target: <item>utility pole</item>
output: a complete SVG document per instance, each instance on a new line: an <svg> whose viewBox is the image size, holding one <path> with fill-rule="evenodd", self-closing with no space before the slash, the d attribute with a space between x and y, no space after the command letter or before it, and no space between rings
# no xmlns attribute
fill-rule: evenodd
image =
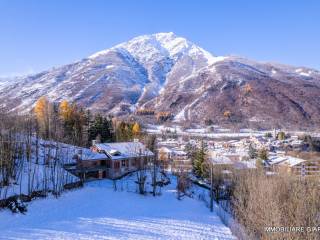
<svg viewBox="0 0 320 240"><path fill-rule="evenodd" d="M157 153L153 158L153 174L152 178L153 186L153 196L156 196L156 176L157 178L156 173L156 163L157 159L156 161Z"/></svg>
<svg viewBox="0 0 320 240"><path fill-rule="evenodd" d="M211 161L210 166L210 211L213 212L213 164Z"/></svg>
<svg viewBox="0 0 320 240"><path fill-rule="evenodd" d="M153 196L156 196L156 192L157 174L156 176L157 170L158 153L157 140L157 138L156 138L153 144L154 144L154 148L153 150L155 154L154 153L153 160L153 173L152 178L153 192Z"/></svg>

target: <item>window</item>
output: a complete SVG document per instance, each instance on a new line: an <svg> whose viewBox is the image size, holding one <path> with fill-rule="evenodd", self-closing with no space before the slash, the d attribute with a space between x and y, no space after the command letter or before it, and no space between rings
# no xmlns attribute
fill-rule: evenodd
<svg viewBox="0 0 320 240"><path fill-rule="evenodd" d="M111 167L111 162L112 161L108 160L106 162L106 167L109 168Z"/></svg>
<svg viewBox="0 0 320 240"><path fill-rule="evenodd" d="M121 166L124 167L126 166L126 160L122 160L121 162Z"/></svg>
<svg viewBox="0 0 320 240"><path fill-rule="evenodd" d="M116 161L115 163L114 161L114 167L115 169L119 169L120 167L120 162Z"/></svg>

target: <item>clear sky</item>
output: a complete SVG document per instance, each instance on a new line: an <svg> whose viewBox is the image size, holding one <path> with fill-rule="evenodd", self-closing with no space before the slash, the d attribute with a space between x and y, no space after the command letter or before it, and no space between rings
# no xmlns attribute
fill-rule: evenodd
<svg viewBox="0 0 320 240"><path fill-rule="evenodd" d="M238 55L261 61L272 61L295 65L313 67L320 70L320 0L214 0L86 0L27 0L0 0L0 76L6 76L36 72L78 60L98 51L108 48L139 35L160 32L173 32L194 42L215 55Z"/></svg>

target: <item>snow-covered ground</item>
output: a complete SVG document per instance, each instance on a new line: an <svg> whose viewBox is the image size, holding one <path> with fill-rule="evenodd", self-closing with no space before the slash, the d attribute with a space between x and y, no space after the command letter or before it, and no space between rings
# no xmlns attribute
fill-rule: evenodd
<svg viewBox="0 0 320 240"><path fill-rule="evenodd" d="M63 164L73 162L73 156L77 153L80 148L67 144L39 139L37 148L36 139L32 137L32 142L30 145L31 157L29 161L27 160L25 148L20 159L15 162L17 166L17 172L8 186L0 186L0 200L11 196L23 194L30 195L31 192L36 191L50 190L55 191L60 191L65 184L72 183L79 181L79 178L71 174L63 169ZM86 156L92 152L87 149L81 148ZM21 141L26 142L26 140L22 136ZM38 152L38 158L36 153L36 152ZM2 179L1 174L0 179Z"/></svg>
<svg viewBox="0 0 320 240"><path fill-rule="evenodd" d="M210 213L208 209L203 202L186 197L177 201L175 187L173 183L162 189L162 196L153 197L150 195L142 196L130 190L126 183L118 184L118 191L114 191L111 180L102 180L89 183L83 189L67 192L57 199L53 198L37 200L29 204L26 215L18 214L14 215L8 211L0 211L0 239L119 239L208 239L212 240L219 239L227 240L236 239L231 233L230 229L226 227L215 213Z"/></svg>

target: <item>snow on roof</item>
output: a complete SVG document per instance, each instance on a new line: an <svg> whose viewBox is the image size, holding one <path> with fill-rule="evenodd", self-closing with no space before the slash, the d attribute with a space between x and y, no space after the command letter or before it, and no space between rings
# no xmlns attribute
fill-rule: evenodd
<svg viewBox="0 0 320 240"><path fill-rule="evenodd" d="M303 144L303 141L301 140L294 140L290 143L293 145L299 145Z"/></svg>
<svg viewBox="0 0 320 240"><path fill-rule="evenodd" d="M167 139L167 140L159 142L158 144L161 145L176 145L180 143L176 140L174 139Z"/></svg>
<svg viewBox="0 0 320 240"><path fill-rule="evenodd" d="M288 158L279 156L275 156L273 157L269 157L268 162L268 164L273 165L278 164L287 160L287 159Z"/></svg>
<svg viewBox="0 0 320 240"><path fill-rule="evenodd" d="M172 150L167 147L161 147L159 150L162 152L168 153L172 153Z"/></svg>
<svg viewBox="0 0 320 240"><path fill-rule="evenodd" d="M297 165L306 161L306 160L300 158L296 158L294 157L288 156L286 161L284 163L292 167L293 166Z"/></svg>
<svg viewBox="0 0 320 240"><path fill-rule="evenodd" d="M79 155L80 155L82 161L83 160L85 161L90 160L96 160L105 159L108 157L105 154L101 153L94 152L89 149L85 148L79 148L77 149L81 151Z"/></svg>
<svg viewBox="0 0 320 240"><path fill-rule="evenodd" d="M186 151L183 150L179 148L173 148L165 147L161 147L159 150L162 152L166 153L170 153L178 156L187 155Z"/></svg>
<svg viewBox="0 0 320 240"><path fill-rule="evenodd" d="M277 156L275 157L269 158L268 163L270 165L278 165L278 164L291 166L291 167L299 164L306 161L306 160L299 158L288 156L283 156L285 157L279 156L281 157Z"/></svg>
<svg viewBox="0 0 320 240"><path fill-rule="evenodd" d="M237 169L251 169L256 168L256 164L255 160L251 160L249 161L237 161L234 163L234 167Z"/></svg>
<svg viewBox="0 0 320 240"><path fill-rule="evenodd" d="M188 154L184 151L180 149L173 149L173 153L176 155L186 155Z"/></svg>
<svg viewBox="0 0 320 240"><path fill-rule="evenodd" d="M225 156L221 156L217 157L213 157L210 159L213 164L233 164L234 162L229 158Z"/></svg>
<svg viewBox="0 0 320 240"><path fill-rule="evenodd" d="M121 142L117 143L103 143L95 144L96 147L101 151L103 151L113 160L123 159L132 157L147 156L153 156L154 154L141 143L139 142ZM118 154L113 154L116 152Z"/></svg>

